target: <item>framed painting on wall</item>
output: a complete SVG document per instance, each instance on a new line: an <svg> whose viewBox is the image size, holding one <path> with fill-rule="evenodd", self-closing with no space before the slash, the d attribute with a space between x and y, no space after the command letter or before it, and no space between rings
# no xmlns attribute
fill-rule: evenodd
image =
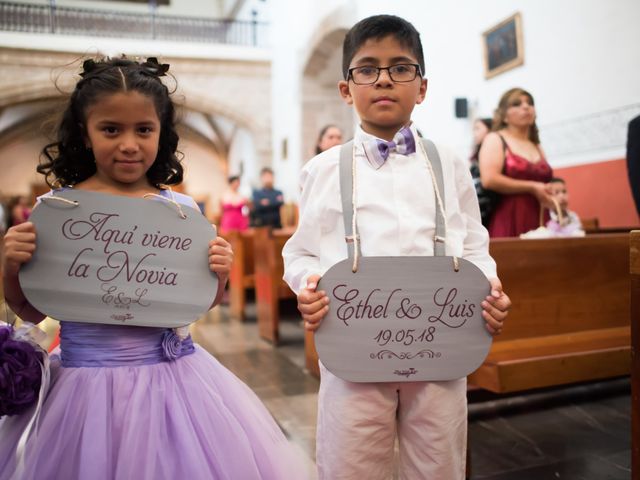
<svg viewBox="0 0 640 480"><path fill-rule="evenodd" d="M516 13L483 33L482 37L484 54L485 76L487 79L511 69L524 63L522 31L522 23L520 13Z"/></svg>

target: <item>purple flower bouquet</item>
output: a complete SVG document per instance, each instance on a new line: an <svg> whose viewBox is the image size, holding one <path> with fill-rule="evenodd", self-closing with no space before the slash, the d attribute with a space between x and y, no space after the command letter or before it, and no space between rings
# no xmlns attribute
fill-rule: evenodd
<svg viewBox="0 0 640 480"><path fill-rule="evenodd" d="M21 414L37 402L41 386L44 364L47 353L36 344L23 337L18 338L12 326L3 324L0 328L0 416Z"/></svg>

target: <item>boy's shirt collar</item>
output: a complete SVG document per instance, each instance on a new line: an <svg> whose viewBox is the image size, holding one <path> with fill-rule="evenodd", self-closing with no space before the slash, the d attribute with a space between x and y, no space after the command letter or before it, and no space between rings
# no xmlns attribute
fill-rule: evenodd
<svg viewBox="0 0 640 480"><path fill-rule="evenodd" d="M358 150L360 150L366 158L371 167L378 170L386 161L386 157L382 159L380 154L376 152L376 146L378 142L388 143L387 141L373 135L364 131L359 124L354 135L354 142ZM420 137L413 122L409 122L408 128L413 138L408 140L409 144L413 139L413 144L407 154L415 153ZM400 131L406 127L402 127L396 134Z"/></svg>

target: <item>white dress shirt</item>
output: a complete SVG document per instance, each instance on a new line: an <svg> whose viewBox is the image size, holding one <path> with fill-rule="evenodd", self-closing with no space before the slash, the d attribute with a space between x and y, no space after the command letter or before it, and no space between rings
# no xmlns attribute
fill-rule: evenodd
<svg viewBox="0 0 640 480"><path fill-rule="evenodd" d="M354 137L356 164L357 217L362 256L433 256L434 250L436 199L433 184L415 126L410 127L416 140L416 153L402 156L392 151L387 160L379 169L375 169L366 158L363 143L375 138L358 127ZM323 275L328 269L348 256L342 212L339 175L340 146L336 146L316 156L306 164L301 173L301 190L299 225L296 231L283 248L284 267L284 279L296 294L305 287L307 278L313 274ZM497 276L495 263L488 253L489 235L481 223L477 198L468 166L449 150L438 146L443 171L447 225L446 240L446 254L464 258L474 263L489 279Z"/></svg>

